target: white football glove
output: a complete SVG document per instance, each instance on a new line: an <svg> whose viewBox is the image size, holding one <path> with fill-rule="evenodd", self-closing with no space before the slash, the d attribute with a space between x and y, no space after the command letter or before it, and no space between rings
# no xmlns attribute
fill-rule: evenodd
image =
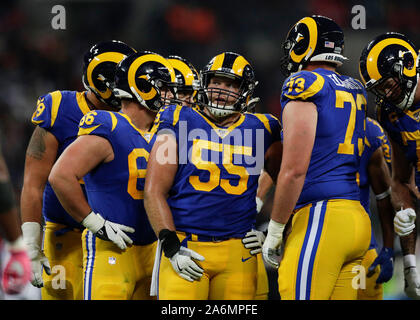
<svg viewBox="0 0 420 320"><path fill-rule="evenodd" d="M204 270L193 260L204 261L204 257L192 250L181 246L178 252L175 253L170 259L173 268L180 277L191 282L198 280L202 277Z"/></svg>
<svg viewBox="0 0 420 320"><path fill-rule="evenodd" d="M250 253L251 255L255 255L261 252L262 252L262 248L265 238L265 236L263 232L253 229L252 230L248 232L242 240L243 245L244 244L245 249L250 249Z"/></svg>
<svg viewBox="0 0 420 320"><path fill-rule="evenodd" d="M268 226L268 233L264 242L262 250L263 255L263 259L273 267L278 269L279 263L277 256L281 255L280 254L280 248L282 243L283 237L283 231L286 225L277 222L271 219Z"/></svg>
<svg viewBox="0 0 420 320"><path fill-rule="evenodd" d="M414 229L415 227L416 214L414 210L411 208L406 208L408 209L401 210L397 212L394 218L394 229L395 231L400 237L409 235Z"/></svg>
<svg viewBox="0 0 420 320"><path fill-rule="evenodd" d="M111 241L118 246L121 250L125 250L127 247L127 245L131 245L133 242L130 238L125 232L134 233L135 229L130 227L105 220L101 215L96 213L92 211L82 222L82 225L92 232L96 236L102 240Z"/></svg>
<svg viewBox="0 0 420 320"><path fill-rule="evenodd" d="M48 275L52 274L51 273L51 268L48 260L41 249L41 225L36 222L24 222L21 227L23 236L23 240L27 248L28 255L31 260L32 273L32 277L31 282L33 286L40 288L44 286L42 275L43 268Z"/></svg>
<svg viewBox="0 0 420 320"><path fill-rule="evenodd" d="M404 272L405 286L404 290L407 296L412 299L419 300L420 300L420 282L419 275L418 275L416 267L405 268Z"/></svg>

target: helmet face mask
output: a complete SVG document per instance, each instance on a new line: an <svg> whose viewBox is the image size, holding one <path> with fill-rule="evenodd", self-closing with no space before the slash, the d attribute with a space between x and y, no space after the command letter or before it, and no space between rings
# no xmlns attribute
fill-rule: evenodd
<svg viewBox="0 0 420 320"><path fill-rule="evenodd" d="M121 101L113 94L113 92L115 69L118 63L127 56L137 52L135 50L126 44L120 41L113 40L98 43L91 47L90 50L85 53L84 58L82 81L86 90L92 91L99 100L105 104L119 110Z"/></svg>
<svg viewBox="0 0 420 320"><path fill-rule="evenodd" d="M373 40L366 46L362 52L359 65L359 72L367 90L375 94L377 98L377 102L382 101L387 102L399 108L404 111L412 106L418 82L419 72L419 67L416 68L417 52L413 44L402 34L390 32L379 36Z"/></svg>
<svg viewBox="0 0 420 320"><path fill-rule="evenodd" d="M207 107L212 114L217 117L224 117L237 112L242 112L242 106L236 103L242 99L240 92L243 92L240 81L236 79L228 78L230 77L214 75L209 81L209 83L205 89L203 90L205 95L208 97L208 103ZM221 82L225 86L231 87L229 89L225 89L220 87Z"/></svg>
<svg viewBox="0 0 420 320"><path fill-rule="evenodd" d="M176 98L176 89L173 85L175 78L175 72L169 62L163 57L155 53L143 51L132 55L122 60L117 66L115 76L115 87L113 91L116 97L137 102L144 107L154 112L158 112L161 107L170 103L174 95Z"/></svg>
<svg viewBox="0 0 420 320"><path fill-rule="evenodd" d="M344 35L340 27L332 20L326 17L320 16L313 16L311 17L306 17L298 21L289 31L283 46L284 56L281 60L281 71L287 76L295 72L302 70L310 62L324 62L340 67L347 58L343 56L344 46Z"/></svg>
<svg viewBox="0 0 420 320"><path fill-rule="evenodd" d="M235 113L241 113L247 111L247 105L252 96L257 83L255 79L254 71L249 63L243 56L230 52L225 52L214 57L204 68L201 73L202 87L199 94L199 102L201 107L205 107L212 115L218 118L223 118Z"/></svg>

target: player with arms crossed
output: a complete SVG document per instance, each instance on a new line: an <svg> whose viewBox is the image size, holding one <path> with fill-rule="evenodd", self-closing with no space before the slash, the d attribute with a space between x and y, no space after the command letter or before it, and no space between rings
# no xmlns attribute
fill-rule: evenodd
<svg viewBox="0 0 420 320"><path fill-rule="evenodd" d="M106 85L113 81L115 66L126 56L136 51L121 41L104 41L93 46L84 54L83 76L82 80L87 91L82 92L68 91L54 91L39 98L37 108L32 117L32 123L36 125L27 149L26 156L23 188L21 196L22 231L32 263L33 280L32 284L37 287L42 287L42 299L48 300L53 299L79 300L83 298L82 248L81 237L82 226L70 216L61 205L54 192L47 180L53 165L68 145L76 139L80 119L89 111L99 109L116 110L120 109L120 102ZM56 265L65 267L65 289L52 287L53 276L50 271ZM42 251L41 240L42 236L41 229L43 218L46 222Z"/></svg>
<svg viewBox="0 0 420 320"><path fill-rule="evenodd" d="M353 268L359 266L369 246L371 231L369 216L360 203L360 192L356 179L365 138L366 91L358 80L337 73L335 69L343 63L344 36L340 27L331 19L321 16L301 18L290 30L284 44L285 53L284 68L290 76L285 80L281 94L283 137L283 154L280 172L278 176L268 233L263 248L263 258L274 267L280 266L277 257L282 243L284 227L293 213L291 231L285 244L283 256L278 273L278 282L281 299L316 300L339 299L357 299L357 289L352 287Z"/></svg>
<svg viewBox="0 0 420 320"><path fill-rule="evenodd" d="M53 168L49 180L62 204L74 219L86 227L83 234L84 276L84 300L113 299L123 300L138 299L148 299L157 239L148 221L143 204L143 190L146 166L155 137L152 127L157 112L164 103L161 95L174 77L174 71L166 59L154 53L140 52L127 57L116 68L114 94L122 100L121 112L93 111L87 114L80 122L78 139L66 149ZM87 200L77 182L80 177L84 177L86 188Z"/></svg>
<svg viewBox="0 0 420 320"><path fill-rule="evenodd" d="M265 169L275 178L279 168L281 153L281 144L279 140L280 126L277 119L267 114L256 114L244 113L255 88L255 79L252 67L243 56L230 52L224 52L214 57L202 71L202 91L200 95L202 109L172 105L161 111L158 136L151 153L146 174L145 205L151 224L161 243L164 255L160 263L158 278L158 299L221 299L254 299L257 280L257 260L244 245L241 240L255 226L256 210L255 200L259 174L265 162Z"/></svg>
<svg viewBox="0 0 420 320"><path fill-rule="evenodd" d="M387 133L391 144L392 170L391 194L394 207L397 212L394 219L395 232L399 235L403 256L405 284L405 293L411 298L420 300L420 280L416 267L415 249L417 234L417 230L415 226L416 214L417 190L413 190L411 182L414 169L415 186L420 187L420 159L418 153L420 138L420 125L419 121L420 103L420 88L418 81L420 71L418 51L410 40L402 34L390 32L377 37L366 46L361 54L359 68L362 79L365 83L366 89L376 95L378 104L377 117L382 126Z"/></svg>

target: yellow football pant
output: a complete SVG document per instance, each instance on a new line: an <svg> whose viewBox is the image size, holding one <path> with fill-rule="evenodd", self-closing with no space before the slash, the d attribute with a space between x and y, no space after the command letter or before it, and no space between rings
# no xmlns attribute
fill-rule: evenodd
<svg viewBox="0 0 420 320"><path fill-rule="evenodd" d="M44 270L43 275L44 286L41 290L41 295L43 300L83 300L83 261L81 237L81 231L72 229L67 229L65 225L55 223L47 221L44 234L44 255L48 258L52 271L51 275L47 275Z"/></svg>
<svg viewBox="0 0 420 320"><path fill-rule="evenodd" d="M113 242L102 240L93 235L91 231L85 230L82 236L83 242L84 300L154 300L150 295L150 287L157 242L144 246L136 245L130 246L124 251L118 248Z"/></svg>
<svg viewBox="0 0 420 320"><path fill-rule="evenodd" d="M293 216L291 232L286 242L283 257L279 269L278 279L279 291L281 299L294 300L326 300L330 299L345 300L357 300L357 278L362 259L369 247L371 234L371 226L369 216L358 201L338 199L336 200L321 201L301 208Z"/></svg>
<svg viewBox="0 0 420 320"><path fill-rule="evenodd" d="M249 254L249 249L246 249L240 239L230 239L225 241L215 242L185 241L187 247L203 256L205 260L199 263L204 270L204 274L199 281L190 282L180 277L174 270L169 259L162 254L159 271L158 286L158 296L159 300L251 300L255 298L257 282L257 258ZM181 242L185 239L185 235L181 233L177 233Z"/></svg>
<svg viewBox="0 0 420 320"><path fill-rule="evenodd" d="M375 248L368 250L363 259L361 264L363 268L363 278L360 285L361 287L358 291L358 300L383 300L383 284L377 284L376 281L379 275L380 271L380 266L378 265L375 269L374 273L371 277L367 277L368 269L374 261L378 255L376 249ZM362 288L365 287L365 289Z"/></svg>

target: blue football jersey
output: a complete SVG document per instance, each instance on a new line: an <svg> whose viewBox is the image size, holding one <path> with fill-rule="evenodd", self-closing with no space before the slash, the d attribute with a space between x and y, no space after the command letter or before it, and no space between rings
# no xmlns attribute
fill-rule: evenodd
<svg viewBox="0 0 420 320"><path fill-rule="evenodd" d="M122 113L106 111L91 111L80 120L78 135L95 135L100 136L108 140L114 150L114 159L107 163L102 163L84 177L85 185L89 203L94 212L101 214L107 220L135 228L135 233L128 234L135 245L144 245L152 243L157 239L147 217L143 202L144 196L144 187L147 163L156 135L152 132L145 132L135 127L128 116Z"/></svg>
<svg viewBox="0 0 420 320"><path fill-rule="evenodd" d="M85 96L86 92L64 91L55 91L39 97L37 107L31 119L32 123L41 127L53 134L58 142L58 146L57 159L61 155L65 148L73 142L77 137L79 120L90 111ZM43 205L42 212L46 221L63 224L73 228L83 228L83 226L77 222L64 210L49 183L47 182L43 195Z"/></svg>
<svg viewBox="0 0 420 320"><path fill-rule="evenodd" d="M408 110L404 112L399 109L398 108L388 104L384 104L382 107L378 107L378 120L391 139L397 143L402 149L406 157L415 169L415 182L417 187L420 188L420 143L419 145L420 137L420 103L413 106Z"/></svg>
<svg viewBox="0 0 420 320"><path fill-rule="evenodd" d="M360 82L352 78L325 69L319 68L311 72L303 71L292 74L284 83L281 96L281 105L283 109L289 101L297 100L311 102L316 105L318 116L315 140L310 162L302 192L298 200L296 209L310 203L330 199L340 199L359 200L360 194L356 179L356 174L359 169L360 158L364 147L366 109L366 91Z"/></svg>
<svg viewBox="0 0 420 320"><path fill-rule="evenodd" d="M175 225L177 230L194 234L217 237L241 237L254 226L256 215L256 203L255 199L259 176L263 167L265 153L271 144L280 139L280 124L276 118L268 114L255 114L247 113L241 114L239 119L229 127L220 127L213 123L202 113L198 109L172 105L160 110L158 128L159 133L171 133L176 137L178 148L178 169L167 200L172 212Z"/></svg>
<svg viewBox="0 0 420 320"><path fill-rule="evenodd" d="M370 182L368 172L368 167L370 159L372 155L378 148L382 148L383 153L387 164L390 164L391 159L390 156L390 147L389 142L382 128L377 121L367 117L366 128L366 132L365 147L361 157L359 173L360 201L366 211L370 215ZM376 241L373 232L373 227L372 232L371 243L369 249L377 247Z"/></svg>

